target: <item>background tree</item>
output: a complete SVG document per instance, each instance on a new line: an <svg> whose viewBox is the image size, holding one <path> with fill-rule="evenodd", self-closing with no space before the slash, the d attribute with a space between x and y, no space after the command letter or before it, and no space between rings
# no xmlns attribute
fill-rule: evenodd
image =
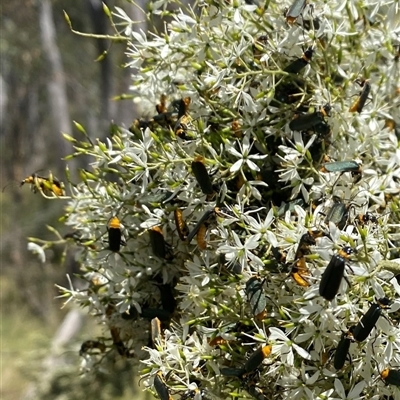
<svg viewBox="0 0 400 400"><path fill-rule="evenodd" d="M60 159L72 151L72 147L62 138L61 132L74 134L71 121L78 120L90 128L93 137L105 137L111 120L129 125L136 114L131 101L120 102L117 108L112 97L128 92L127 71L121 67L125 63L124 46L117 44L108 49L107 57L95 63L102 50L96 48L99 40L87 38L78 39L69 29L63 16L64 8L72 15L77 27L84 31L105 34L109 28L104 13L96 18L103 19L103 31L95 29L92 23L91 9L84 1L73 5L68 1L23 2L4 2L0 8L1 30L0 157L2 187L6 186L2 198L1 272L2 294L2 354L7 370L1 371L4 381L1 398L19 398L24 390L24 386L30 379L39 383L39 376L31 373L32 367L40 375L51 365L42 363L50 351L50 345L60 339L57 329L63 318L69 315L68 310L60 310L60 302L53 299L59 294L53 283L67 285L66 272L71 276L78 271L73 252L69 252L61 268L62 248L47 251L47 264L40 264L27 252L26 241L27 236L47 237L46 224L62 227L57 219L66 203L62 201L48 201L40 196L29 193L28 187L18 188L20 181L34 172L47 176L49 169L59 179L64 180L65 163ZM71 342L68 363L79 364L79 343ZM81 158L78 163L71 159L68 163L74 177L78 166L86 167L87 160ZM107 392L105 385L106 380L103 375L97 383L99 392ZM68 373L65 368L59 376L76 378L76 368ZM37 386L30 386L26 396L36 392ZM116 66L115 71L107 71L112 65ZM89 386L82 382L82 391ZM60 356L59 351L53 351L56 357ZM111 8L119 2L110 2ZM102 48L111 44L106 41ZM65 347L61 352L65 357ZM71 398L76 398L76 390Z"/></svg>

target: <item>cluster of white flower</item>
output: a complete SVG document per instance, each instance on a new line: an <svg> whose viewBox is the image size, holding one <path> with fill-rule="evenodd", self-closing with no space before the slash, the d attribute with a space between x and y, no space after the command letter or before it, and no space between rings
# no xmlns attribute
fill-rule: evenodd
<svg viewBox="0 0 400 400"><path fill-rule="evenodd" d="M74 240L81 248L79 255L88 290L63 289L76 303L86 307L108 327L113 343L92 352L88 343L82 352L89 366L101 351L112 351L145 364L145 383L164 400L172 393L195 399L252 397L259 399L400 399L400 332L398 318L400 287L394 277L400 270L385 261L398 257L400 213L398 207L400 168L398 157L400 114L400 10L398 0L307 4L300 0L301 11L295 19L284 13L290 2L205 0L190 7L168 9L169 1L152 2L149 16L168 16L165 33L132 32L133 22L121 8L114 14L129 36L128 65L136 70L131 90L139 100L158 107L144 111L147 117L136 121L130 129L115 128L109 143L79 145L79 152L93 157L92 172L82 171L83 182L74 187L67 222L77 233ZM156 328L159 320L161 325L150 347L150 326ZM258 350L270 344L270 355Z"/></svg>

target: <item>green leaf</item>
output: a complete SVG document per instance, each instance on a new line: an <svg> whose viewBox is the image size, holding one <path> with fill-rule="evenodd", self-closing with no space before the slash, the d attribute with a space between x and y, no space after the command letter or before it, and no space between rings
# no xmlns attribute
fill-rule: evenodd
<svg viewBox="0 0 400 400"><path fill-rule="evenodd" d="M70 29L72 30L72 24L70 19L66 11L64 10L63 9L64 17Z"/></svg>
<svg viewBox="0 0 400 400"><path fill-rule="evenodd" d="M63 136L68 142L75 143L78 141L70 135L66 133L62 133Z"/></svg>
<svg viewBox="0 0 400 400"><path fill-rule="evenodd" d="M108 54L109 53L105 50L106 51L102 51L104 52L98 56L94 61L97 62L101 61L106 58L106 57Z"/></svg>
<svg viewBox="0 0 400 400"><path fill-rule="evenodd" d="M106 15L110 18L112 17L110 16L112 16L110 11L106 4L103 1L102 6L103 4L103 10Z"/></svg>
<svg viewBox="0 0 400 400"><path fill-rule="evenodd" d="M82 125L75 121L73 121L74 124L77 129L85 135L87 134L85 130Z"/></svg>

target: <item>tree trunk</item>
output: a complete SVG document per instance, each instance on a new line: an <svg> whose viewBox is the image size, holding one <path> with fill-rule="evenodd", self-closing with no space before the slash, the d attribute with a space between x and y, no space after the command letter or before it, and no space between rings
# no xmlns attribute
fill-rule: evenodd
<svg viewBox="0 0 400 400"><path fill-rule="evenodd" d="M110 59L111 55L107 54L99 63L100 69L100 91L101 95L100 104L101 108L100 117L101 119L100 124L101 128L109 126L110 120L114 118L114 111L112 108L112 104L111 100L113 88L112 64ZM101 0L87 0L87 4L92 22L93 29L93 33L106 35L108 32L107 28L109 23L109 21L103 10L103 4ZM107 51L110 43L105 40L95 39L98 51L98 56Z"/></svg>
<svg viewBox="0 0 400 400"><path fill-rule="evenodd" d="M38 2L39 6L39 20L42 44L44 56L47 62L48 72L48 79L47 83L49 96L48 100L50 105L51 114L54 126L54 136L49 140L53 139L55 147L53 150L57 152L57 158L60 159L68 154L67 145L60 132L71 133L72 129L69 114L65 78L60 52L56 42L56 33L53 19L51 2L48 0L42 0ZM64 163L59 162L60 168L64 169Z"/></svg>

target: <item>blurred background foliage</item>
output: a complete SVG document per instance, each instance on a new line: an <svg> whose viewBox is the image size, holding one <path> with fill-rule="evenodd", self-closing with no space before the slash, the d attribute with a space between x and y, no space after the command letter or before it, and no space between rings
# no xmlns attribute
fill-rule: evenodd
<svg viewBox="0 0 400 400"><path fill-rule="evenodd" d="M65 163L62 158L73 151L60 132L78 135L71 121L77 121L85 127L92 138L105 139L111 122L128 125L138 116L132 100L114 101L113 97L129 91L132 70L124 69L125 57L125 44L79 36L71 32L64 18L63 9L67 12L76 31L101 34L113 34L100 0L71 1L67 0L23 0L19 1L5 0L0 4L0 136L1 188L5 187L1 197L1 291L1 381L0 398L5 400L24 399L139 399L145 397L137 387L133 373L123 359L109 359L112 368L107 369L107 361L98 376L83 376L79 374L80 361L79 352L80 344L101 334L92 322L86 320L84 314L63 305L55 284L69 286L66 277L79 273L72 254L68 254L62 263L63 248L47 253L46 264L41 264L27 249L27 237L55 238L45 225L52 225L63 234L67 233L59 219L67 200L51 201L31 192L27 186L19 187L21 180L35 172L45 175L50 171L61 180L65 180ZM110 10L117 6L122 7L133 19L143 20L136 7L123 0L106 1ZM67 162L70 171L86 167L81 159ZM138 28L147 29L144 25L138 24Z"/></svg>

